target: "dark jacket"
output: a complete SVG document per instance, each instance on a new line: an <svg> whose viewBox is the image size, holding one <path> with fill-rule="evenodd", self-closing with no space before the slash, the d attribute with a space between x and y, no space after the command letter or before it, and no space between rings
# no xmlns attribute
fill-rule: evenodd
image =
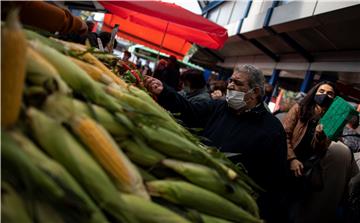
<svg viewBox="0 0 360 223"><path fill-rule="evenodd" d="M172 112L181 113L180 118L187 126L195 128L204 128L202 135L210 141L203 142L210 146L215 146L223 152L234 153L241 153L241 155L233 156L231 159L234 163L241 162L248 171L248 175L266 191L259 197L258 202L261 212L261 217L265 219L269 222L284 222L286 217L286 212L285 207L282 207L283 189L285 186L285 179L287 172L287 156L286 137L285 132L279 120L267 111L262 102L250 111L240 115L236 115L232 109L228 107L227 102L223 100L212 100L204 102L191 103L172 89L164 85L164 89L158 98L161 105Z"/></svg>
<svg viewBox="0 0 360 223"><path fill-rule="evenodd" d="M187 93L183 91L179 92L178 93L184 97L189 101L193 103L199 103L197 102L207 101L211 100L210 94L208 92L206 87L204 87L204 88L193 91L194 92Z"/></svg>
<svg viewBox="0 0 360 223"><path fill-rule="evenodd" d="M221 152L236 153L242 154L231 158L235 162L242 162L247 169L250 176L261 186L267 190L276 190L281 182L286 171L286 157L287 153L285 132L280 122L268 112L261 103L249 112L237 116L227 105L226 101L221 100L193 103L189 102L184 98L173 90L165 86L163 91L159 96L159 103L164 107L172 112L181 113L180 118L187 126L195 128L204 128L202 135L210 140L205 144L219 148Z"/></svg>

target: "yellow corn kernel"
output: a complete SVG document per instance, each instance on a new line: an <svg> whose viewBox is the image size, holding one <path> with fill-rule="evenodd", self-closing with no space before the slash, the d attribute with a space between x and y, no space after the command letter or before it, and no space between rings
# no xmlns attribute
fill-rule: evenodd
<svg viewBox="0 0 360 223"><path fill-rule="evenodd" d="M83 116L78 116L73 119L71 125L74 131L91 152L95 158L115 181L119 189L124 192L134 194L147 199L151 199L150 198L146 191L140 174L136 168L121 151L111 137L102 126L98 124L90 118Z"/></svg>

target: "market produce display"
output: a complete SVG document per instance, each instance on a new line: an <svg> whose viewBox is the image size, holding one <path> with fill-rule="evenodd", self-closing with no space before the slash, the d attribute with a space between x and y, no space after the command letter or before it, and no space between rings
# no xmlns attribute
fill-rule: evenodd
<svg viewBox="0 0 360 223"><path fill-rule="evenodd" d="M244 222L262 222L255 200L257 192L261 190L246 174L244 169L231 163L223 154L202 144L200 140L183 127L148 94L142 85L143 76L137 70L115 60L113 56L99 52L86 46L45 37L29 30L22 29L14 11L2 26L2 44L1 52L2 60L2 128L1 132L2 180L2 219L7 222L91 222L95 223L108 222L145 223L197 222L201 223Z"/></svg>

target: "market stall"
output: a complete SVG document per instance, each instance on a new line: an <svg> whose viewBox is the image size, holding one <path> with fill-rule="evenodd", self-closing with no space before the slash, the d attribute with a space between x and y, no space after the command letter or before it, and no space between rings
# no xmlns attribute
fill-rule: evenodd
<svg viewBox="0 0 360 223"><path fill-rule="evenodd" d="M200 140L175 121L173 117L156 103L146 90L138 88L130 81L122 79L124 77L111 61L113 57L85 46L52 38L47 38L29 30L22 29L14 11L3 25L1 33L2 37L1 53L2 57L2 113L1 118L2 134L2 219L7 222L140 222L261 222L257 205L255 201L257 193L261 190L246 174L240 166L236 166L216 150L203 145ZM135 84L141 87L142 76L128 69L136 79Z"/></svg>

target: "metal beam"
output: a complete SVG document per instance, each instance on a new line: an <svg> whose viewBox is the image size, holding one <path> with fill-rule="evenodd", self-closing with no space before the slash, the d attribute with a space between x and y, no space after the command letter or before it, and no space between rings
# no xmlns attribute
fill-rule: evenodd
<svg viewBox="0 0 360 223"><path fill-rule="evenodd" d="M303 57L305 59L309 62L313 62L314 60L313 56L308 52L299 44L294 40L286 33L278 33L273 29L270 26L269 28L270 21L274 8L278 6L280 2L281 1L274 1L272 5L267 11L267 13L264 21L263 28L272 34L277 36L290 47Z"/></svg>
<svg viewBox="0 0 360 223"><path fill-rule="evenodd" d="M207 53L219 60L219 61L224 62L225 60L225 59L217 54L211 50L207 48L203 48L205 51Z"/></svg>
<svg viewBox="0 0 360 223"><path fill-rule="evenodd" d="M309 70L307 70L305 74L304 80L303 80L300 91L304 93L306 93L310 86L314 78L314 74L315 74L313 71Z"/></svg>
<svg viewBox="0 0 360 223"><path fill-rule="evenodd" d="M213 9L219 6L225 2L224 0L220 0L216 1L211 1L206 7L202 8L202 15L204 15Z"/></svg>
<svg viewBox="0 0 360 223"><path fill-rule="evenodd" d="M255 39L249 39L245 37L245 36L241 34L237 34L237 36L243 40L245 40L249 42L259 50L276 62L279 62L280 58L279 55L278 55L274 53L266 47L261 43Z"/></svg>

